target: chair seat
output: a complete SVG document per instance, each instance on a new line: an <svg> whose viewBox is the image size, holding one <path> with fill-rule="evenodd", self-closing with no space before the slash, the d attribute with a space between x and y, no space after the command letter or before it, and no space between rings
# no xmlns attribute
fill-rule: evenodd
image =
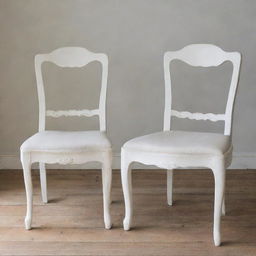
<svg viewBox="0 0 256 256"><path fill-rule="evenodd" d="M94 131L43 131L37 133L26 140L21 146L21 151L24 152L40 151L47 152L77 152L100 151L105 151L111 149L111 145L105 133L106 132Z"/></svg>
<svg viewBox="0 0 256 256"><path fill-rule="evenodd" d="M231 145L230 136L214 133L195 132L177 131L163 131L135 138L125 143L123 147L124 149L140 151L147 152L164 153L173 154L207 154L222 155L230 149Z"/></svg>

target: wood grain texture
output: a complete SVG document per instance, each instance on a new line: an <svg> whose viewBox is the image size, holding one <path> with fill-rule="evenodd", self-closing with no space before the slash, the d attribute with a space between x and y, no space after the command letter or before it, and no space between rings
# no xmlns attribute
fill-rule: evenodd
<svg viewBox="0 0 256 256"><path fill-rule="evenodd" d="M196 255L241 256L256 255L256 172L251 170L227 171L227 180L226 199L227 215L223 217L222 228L223 245L217 249L212 243L213 193L214 183L211 171L203 170L174 170L173 199L173 207L168 206L166 202L166 171L160 170L137 170L133 172L134 214L134 220L135 228L127 232L122 230L122 221L124 214L123 198L120 181L120 171L113 171L112 205L111 210L113 222L113 230L107 230L103 228L102 190L101 183L101 172L96 170L79 171L75 170L48 170L48 184L49 204L43 204L41 200L39 175L38 171L33 171L34 197L34 228L29 231L24 230L23 223L26 208L25 193L22 174L20 170L9 171L0 171L0 255L160 255Z"/></svg>

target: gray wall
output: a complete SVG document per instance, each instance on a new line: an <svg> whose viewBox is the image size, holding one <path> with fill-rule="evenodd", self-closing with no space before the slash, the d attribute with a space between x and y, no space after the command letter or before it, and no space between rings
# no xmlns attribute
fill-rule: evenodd
<svg viewBox="0 0 256 256"><path fill-rule="evenodd" d="M239 89L235 107L233 137L236 161L234 167L256 167L256 134L255 130L256 86L256 50L256 2L252 0L129 0L71 0L0 0L0 121L0 168L17 168L19 147L24 140L37 131L38 119L38 105L33 62L35 54L49 52L56 48L67 46L81 46L95 52L105 52L109 57L109 74L107 108L108 134L113 144L117 159L122 144L130 138L161 130L163 125L164 88L163 71L163 53L168 50L176 50L192 43L210 43L218 45L225 50L242 52L243 59ZM220 113L224 112L228 86L230 81L231 65L226 63L220 67L205 69L195 69L178 62L172 66L174 74L174 107L179 110L185 110ZM99 82L100 66L95 63L81 70L61 69L47 63L44 68L48 109L93 108L99 92ZM48 129L97 129L97 119L62 119L48 119ZM224 126L220 123L202 122L173 119L173 127L177 129L222 132Z"/></svg>

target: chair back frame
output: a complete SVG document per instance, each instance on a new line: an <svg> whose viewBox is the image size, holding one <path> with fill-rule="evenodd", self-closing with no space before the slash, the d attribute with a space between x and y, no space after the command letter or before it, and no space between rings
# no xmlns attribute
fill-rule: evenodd
<svg viewBox="0 0 256 256"><path fill-rule="evenodd" d="M185 47L180 50L176 51L169 51L164 54L164 67L165 89L165 99L164 122L164 131L169 131L171 127L171 115L180 118L187 118L197 120L209 120L214 122L219 121L225 121L224 135L231 135L232 129L232 123L233 109L239 78L241 59L241 54L238 52L225 52L220 48L214 45L208 44L193 44ZM172 97L171 82L170 63L174 60L180 60L184 62L189 65L196 67L207 67L218 66L227 61L231 62L233 66L233 69L230 87L227 101L225 113L224 114L202 113L193 113L185 111L177 111L172 109Z"/></svg>
<svg viewBox="0 0 256 256"><path fill-rule="evenodd" d="M46 116L57 118L63 116L83 116L90 117L95 115L99 116L100 131L106 131L106 98L107 88L108 66L108 58L106 54L100 53L95 53L91 52L84 48L78 47L62 47L64 48L59 48L47 54L39 54L35 56L35 69L37 86L39 105L39 132L45 130L45 122ZM45 95L43 79L42 74L42 64L45 62L50 62L60 67L82 67L94 61L99 61L102 65L102 75L100 96L98 109L88 110L89 109L79 110L62 110L58 111L52 110L46 110Z"/></svg>

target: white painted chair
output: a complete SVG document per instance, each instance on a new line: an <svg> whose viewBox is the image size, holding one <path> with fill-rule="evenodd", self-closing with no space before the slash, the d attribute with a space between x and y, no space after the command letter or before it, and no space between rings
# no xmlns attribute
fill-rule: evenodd
<svg viewBox="0 0 256 256"><path fill-rule="evenodd" d="M99 53L93 53L83 48L75 47L67 47L57 49L48 54L40 54L35 56L35 67L39 104L39 132L26 140L21 147L21 160L23 169L27 201L27 212L25 220L25 225L26 229L30 229L32 220L32 200L33 194L32 190L31 169L31 164L35 162L40 162L40 173L42 196L43 202L47 203L47 192L45 163L74 164L81 164L92 161L102 162L103 195L104 215L105 229L111 229L110 204L110 199L112 175L111 162L112 164L112 152L111 145L106 135L106 128L105 111L107 86L108 66L108 60L107 55ZM99 61L102 65L102 80L99 104L98 109L90 110L78 110L56 111L50 110L46 111L44 87L43 83L41 67L44 62L51 62L61 67L82 67L93 61ZM89 117L99 115L100 131L55 131L45 130L45 122L46 116L54 117L67 116L80 116Z"/></svg>
<svg viewBox="0 0 256 256"><path fill-rule="evenodd" d="M123 145L121 155L121 169L122 181L125 203L125 217L123 224L125 230L129 230L132 224L132 219L133 211L132 200L131 163L138 162L148 165L154 165L167 170L167 192L168 204L172 206L172 186L173 168L203 167L212 169L215 180L214 226L213 229L214 242L217 247L221 242L220 228L221 212L225 215L224 201L225 179L225 169L230 165L232 158L231 132L233 107L239 76L241 57L240 53L236 52L225 52L221 49L213 45L205 44L194 44L186 47L178 51L166 52L164 56L165 94L164 130L159 132L132 139ZM208 114L184 112L172 110L171 80L170 69L170 62L178 59L192 66L203 67L217 66L226 61L230 61L233 65L233 71L225 114L218 114L206 113ZM174 131L170 131L171 120L171 116L198 120L225 121L225 126L224 134L196 132Z"/></svg>

